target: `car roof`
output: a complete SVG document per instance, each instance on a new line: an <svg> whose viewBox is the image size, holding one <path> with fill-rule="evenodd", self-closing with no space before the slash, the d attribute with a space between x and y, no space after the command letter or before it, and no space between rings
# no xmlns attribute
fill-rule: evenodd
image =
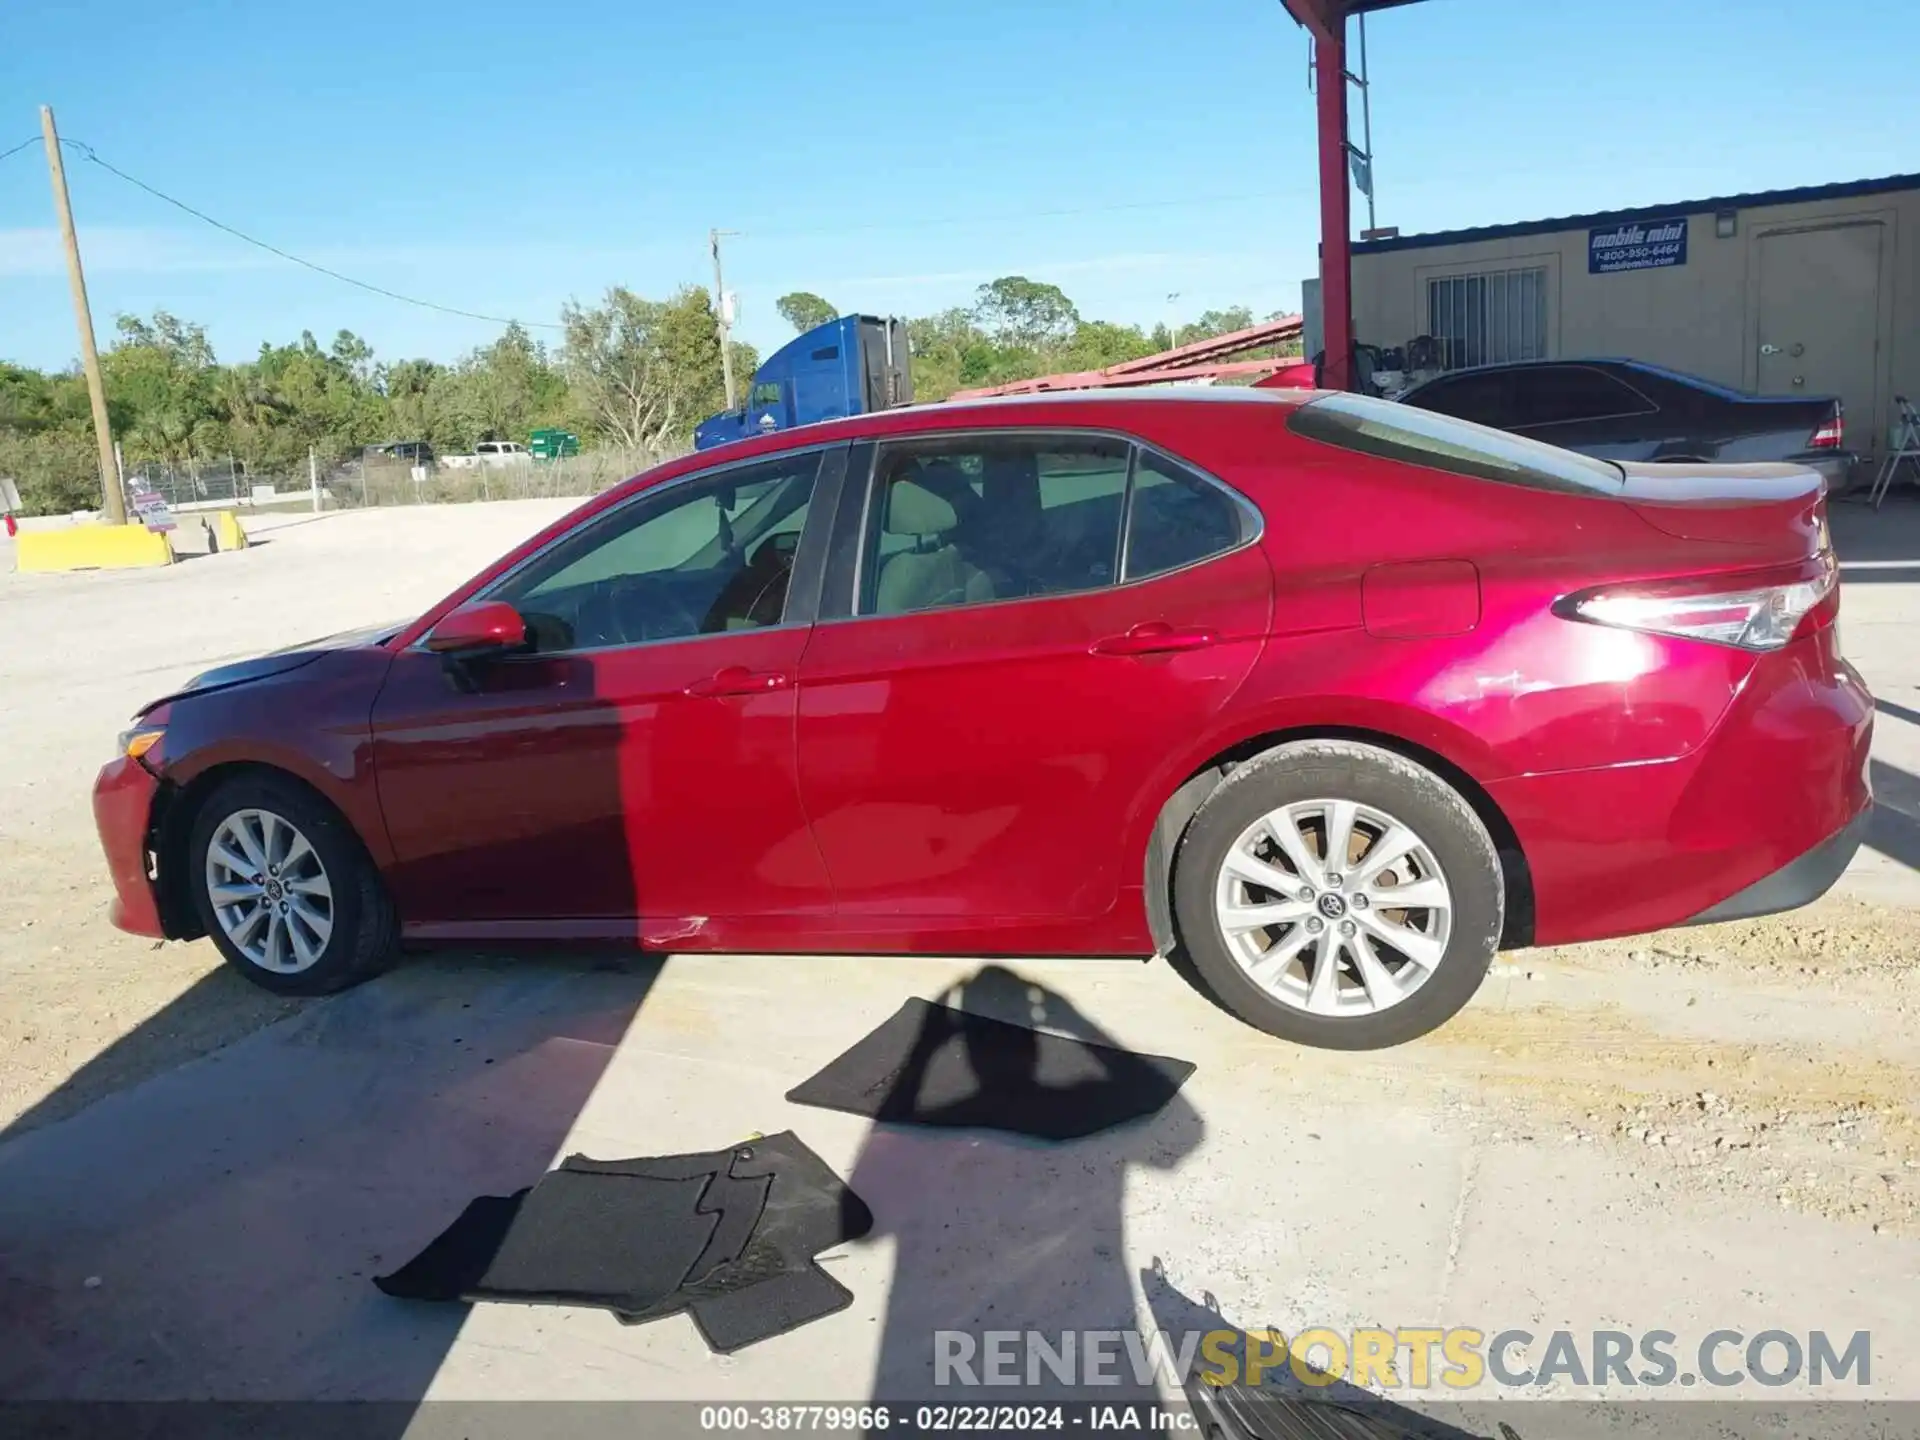
<svg viewBox="0 0 1920 1440"><path fill-rule="evenodd" d="M1028 424L1023 412L1108 407L1120 410L1182 404L1276 406L1291 409L1324 392L1297 390L1163 384L1136 387L1050 391L959 400L920 402L831 421L814 428L845 427L851 429L872 428L874 434L922 428L918 419L927 416L965 416L967 424L989 424L992 416L1008 411Z"/></svg>
<svg viewBox="0 0 1920 1440"><path fill-rule="evenodd" d="M1150 408L1202 405L1264 407L1288 412L1332 392L1291 389L1154 385L1105 390L1066 390L958 401L929 401L816 422L741 439L713 449L693 451L641 473L616 489L628 494L638 481L643 489L711 465L748 462L817 446L955 429L991 430L1000 422L1012 428L1042 428L1051 420L1072 428L1125 427L1126 416Z"/></svg>

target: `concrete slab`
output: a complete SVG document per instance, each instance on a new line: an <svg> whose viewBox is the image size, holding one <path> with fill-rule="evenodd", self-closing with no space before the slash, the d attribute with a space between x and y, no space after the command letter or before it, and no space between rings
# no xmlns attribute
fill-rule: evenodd
<svg viewBox="0 0 1920 1440"><path fill-rule="evenodd" d="M1141 1273L1157 1261L1188 1310L1281 1329L1467 1324L1479 1329L1667 1328L1692 1341L1706 1328L1828 1325L1897 1337L1909 1295L1887 1277L1914 1272L1920 1245L1788 1216L1675 1200L1655 1211L1593 1153L1541 1143L1492 1143L1449 1121L1408 1052L1346 1056L1297 1051L1231 1022L1161 966L1059 962L1016 966L1052 1023L1200 1061L1181 1098L1152 1120L1066 1147L982 1134L915 1132L787 1105L783 1092L916 993L938 998L973 966L940 962L742 958L676 960L599 972L575 961L424 962L0 1148L0 1396L36 1398L222 1398L842 1400L928 1395L934 1330L1153 1328L1168 1306L1150 1302ZM700 1149L792 1127L873 1205L877 1232L822 1262L857 1295L852 1309L726 1358L710 1355L685 1316L631 1328L600 1312L547 1307L406 1305L377 1294L370 1277L404 1261L477 1194L510 1192L576 1149L601 1158ZM1871 1394L1920 1396L1920 1370L1889 1343L1877 1355Z"/></svg>
<svg viewBox="0 0 1920 1440"><path fill-rule="evenodd" d="M104 1101L68 1123L31 1132L0 1147L0 1395L13 1399L418 1398L461 1325L459 1309L401 1305L381 1297L368 1278L406 1260L476 1194L509 1192L538 1178L602 1073L652 974L603 975L536 964L505 973L420 970L402 973L264 1031L233 1047Z"/></svg>

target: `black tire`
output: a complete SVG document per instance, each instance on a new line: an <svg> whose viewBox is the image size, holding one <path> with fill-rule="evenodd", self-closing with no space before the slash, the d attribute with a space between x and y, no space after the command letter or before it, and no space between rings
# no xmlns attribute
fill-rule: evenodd
<svg viewBox="0 0 1920 1440"><path fill-rule="evenodd" d="M256 985L282 995L317 995L339 991L372 977L389 964L397 950L397 918L380 876L356 834L333 808L296 782L256 772L221 783L196 811L186 846L187 880L199 920L227 963ZM318 957L309 967L285 974L250 960L219 922L209 890L207 856L215 834L230 817L247 810L267 811L291 824L307 841L323 866L331 891L332 931Z"/></svg>
<svg viewBox="0 0 1920 1440"><path fill-rule="evenodd" d="M1171 890L1178 936L1201 982L1224 1007L1245 1021L1281 1038L1320 1048L1361 1051L1400 1044L1433 1030L1455 1015L1475 994L1499 945L1506 900L1498 853L1480 817L1457 791L1430 771L1390 750L1350 741L1312 740L1279 746L1235 768L1196 813L1179 847ZM1248 976L1237 961L1215 915L1214 896L1222 865L1235 841L1262 816L1284 805L1315 799L1350 800L1398 818L1415 831L1444 874L1452 893L1452 927L1440 959L1425 980L1404 999L1368 1015L1313 1015L1278 998Z"/></svg>

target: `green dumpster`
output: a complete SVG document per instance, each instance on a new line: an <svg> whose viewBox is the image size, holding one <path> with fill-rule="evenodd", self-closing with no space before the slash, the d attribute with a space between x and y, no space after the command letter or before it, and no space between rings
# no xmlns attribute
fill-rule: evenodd
<svg viewBox="0 0 1920 1440"><path fill-rule="evenodd" d="M576 434L557 428L543 428L530 433L528 445L530 455L537 460L550 460L578 455L581 445Z"/></svg>

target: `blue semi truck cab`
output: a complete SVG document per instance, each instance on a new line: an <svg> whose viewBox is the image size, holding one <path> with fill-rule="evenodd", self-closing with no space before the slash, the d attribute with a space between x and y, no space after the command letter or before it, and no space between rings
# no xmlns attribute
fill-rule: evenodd
<svg viewBox="0 0 1920 1440"><path fill-rule="evenodd" d="M796 337L762 363L749 382L744 405L704 419L694 428L695 449L709 449L756 435L912 403L913 394L906 322L900 319L851 314L836 319Z"/></svg>

